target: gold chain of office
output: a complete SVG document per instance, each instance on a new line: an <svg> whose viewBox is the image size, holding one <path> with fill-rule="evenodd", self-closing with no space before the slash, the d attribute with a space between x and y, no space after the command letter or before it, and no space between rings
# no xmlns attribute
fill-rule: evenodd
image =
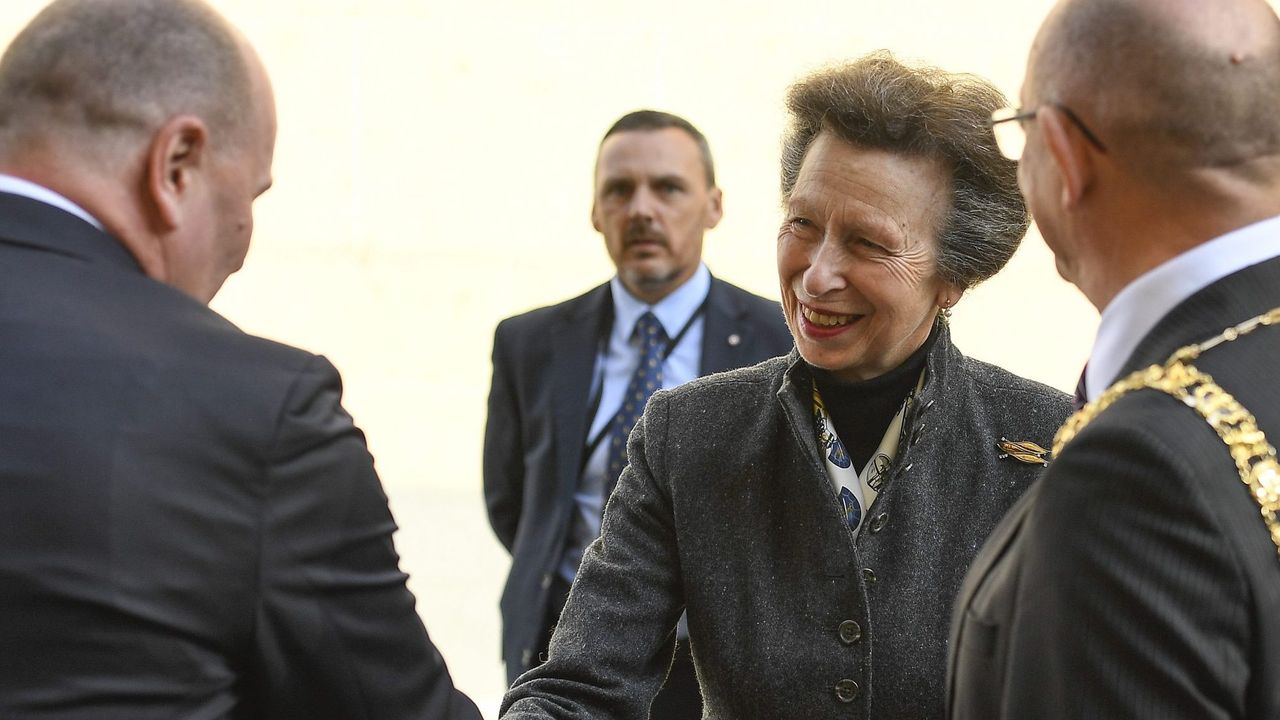
<svg viewBox="0 0 1280 720"><path fill-rule="evenodd" d="M1054 458L1086 426L1117 400L1131 392L1144 389L1154 389L1168 394L1194 410L1212 427L1226 445L1246 486L1257 503L1272 540L1280 555L1280 464L1277 460L1277 453L1257 424L1256 418L1231 395L1215 383L1211 376L1199 370L1191 363L1206 351L1244 336L1261 327L1280 323L1280 308L1276 308L1227 329L1217 336L1199 344L1186 346L1175 352L1164 365L1155 365L1139 370L1120 380L1069 418L1055 436L1053 451Z"/></svg>

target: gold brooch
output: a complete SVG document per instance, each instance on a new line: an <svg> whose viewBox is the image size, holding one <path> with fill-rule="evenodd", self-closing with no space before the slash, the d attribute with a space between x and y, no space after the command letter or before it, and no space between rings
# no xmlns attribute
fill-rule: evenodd
<svg viewBox="0 0 1280 720"><path fill-rule="evenodd" d="M1048 465L1049 451L1035 443L1030 441L1014 441L1001 437L997 445L1000 451L999 458L1003 459L1011 457L1023 463L1042 465Z"/></svg>

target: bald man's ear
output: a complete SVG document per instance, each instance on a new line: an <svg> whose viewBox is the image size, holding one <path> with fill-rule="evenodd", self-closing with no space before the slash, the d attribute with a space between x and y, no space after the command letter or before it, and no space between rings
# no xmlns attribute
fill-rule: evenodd
<svg viewBox="0 0 1280 720"><path fill-rule="evenodd" d="M1071 123L1064 113L1049 104L1038 109L1036 119L1046 142L1050 155L1060 175L1062 191L1061 202L1064 209L1073 209L1078 205L1093 179L1093 148L1088 141Z"/></svg>
<svg viewBox="0 0 1280 720"><path fill-rule="evenodd" d="M208 129L198 117L186 115L170 119L153 136L146 158L147 173L145 181L146 190L155 210L154 221L160 226L155 229L163 233L181 226L198 175L206 169L207 157Z"/></svg>

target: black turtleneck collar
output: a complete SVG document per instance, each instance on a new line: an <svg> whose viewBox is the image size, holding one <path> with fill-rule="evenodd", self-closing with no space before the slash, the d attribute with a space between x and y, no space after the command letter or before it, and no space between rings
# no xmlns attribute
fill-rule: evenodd
<svg viewBox="0 0 1280 720"><path fill-rule="evenodd" d="M940 324L936 322L925 342L899 366L877 377L862 381L847 381L838 379L828 371L811 367L813 376L836 431L847 450L855 468L862 469L878 447L890 423L906 397L914 388L926 363L928 354L938 339Z"/></svg>

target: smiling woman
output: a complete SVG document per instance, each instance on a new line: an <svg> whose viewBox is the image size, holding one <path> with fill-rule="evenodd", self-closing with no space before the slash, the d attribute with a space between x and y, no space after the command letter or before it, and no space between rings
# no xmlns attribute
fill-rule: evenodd
<svg viewBox="0 0 1280 720"><path fill-rule="evenodd" d="M948 178L944 164L938 160L856 147L823 132L810 148L788 201L787 215L778 238L778 261L782 300L787 320L800 352L808 362L844 380L869 380L899 365L928 338L938 307L951 307L964 289L943 280L937 271L937 232L947 205Z"/></svg>
<svg viewBox="0 0 1280 720"><path fill-rule="evenodd" d="M1039 471L1047 444L1070 408L1065 394L962 355L952 344L945 314L966 289L1001 269L1028 225L1012 162L1000 157L985 121L1005 99L985 81L928 68L908 68L883 52L803 79L787 95L793 123L784 143L782 170L785 216L778 238L779 283L796 351L748 369L716 375L653 396L628 446L630 462L607 506L601 540L588 548L544 665L522 676L505 699L506 717L643 717L670 661L672 631L681 610L687 610L690 642L708 717L813 718L857 716L904 719L942 716L946 642L952 600L977 547Z"/></svg>

